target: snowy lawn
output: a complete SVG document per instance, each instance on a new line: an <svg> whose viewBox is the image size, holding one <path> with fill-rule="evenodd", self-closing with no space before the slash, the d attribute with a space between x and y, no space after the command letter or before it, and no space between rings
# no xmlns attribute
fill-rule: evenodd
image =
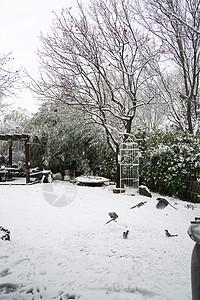
<svg viewBox="0 0 200 300"><path fill-rule="evenodd" d="M162 210L157 210L156 206L158 194L153 194L152 198L136 195L113 194L109 187L87 187L77 186L64 182L54 182L50 184L38 184L26 186L0 186L0 225L11 231L11 242L0 240L0 299L25 300L41 299L50 300L54 299L107 300L144 300L148 299L157 300L184 300L191 299L190 274L190 260L194 243L186 233L191 220L196 216L200 216L200 204L194 204L194 210L186 207L187 202L166 197L170 203L176 206L177 210L169 206ZM117 212L119 217L116 222L105 224L109 219L108 212ZM168 238L165 234L165 229L174 234L178 234L178 237ZM142 201L147 201L146 205L132 209L129 208ZM129 229L128 239L124 239L122 233Z"/></svg>

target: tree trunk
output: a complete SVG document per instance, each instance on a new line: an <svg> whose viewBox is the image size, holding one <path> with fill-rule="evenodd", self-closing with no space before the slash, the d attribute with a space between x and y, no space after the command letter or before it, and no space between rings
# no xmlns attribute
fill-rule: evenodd
<svg viewBox="0 0 200 300"><path fill-rule="evenodd" d="M117 170L116 168L116 187L119 188L120 188L120 166L119 162L116 166Z"/></svg>
<svg viewBox="0 0 200 300"><path fill-rule="evenodd" d="M188 99L187 110L187 116L188 126L188 130L192 135L193 131L192 121L192 117L191 114L192 116L191 111L191 101L192 100Z"/></svg>

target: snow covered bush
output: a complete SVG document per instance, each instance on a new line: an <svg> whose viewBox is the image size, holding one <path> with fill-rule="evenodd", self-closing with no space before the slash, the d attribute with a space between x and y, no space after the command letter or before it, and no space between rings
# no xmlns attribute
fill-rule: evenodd
<svg viewBox="0 0 200 300"><path fill-rule="evenodd" d="M115 170L114 163L114 158L107 144L102 131L97 128L88 121L84 119L82 115L78 115L75 111L69 108L65 108L47 103L40 107L40 111L33 116L28 125L27 131L33 133L38 136L41 141L41 147L42 157L45 167L49 167L54 172L60 172L63 174L66 169L68 169L77 176L82 174L85 175L97 175L107 177L113 179Z"/></svg>
<svg viewBox="0 0 200 300"><path fill-rule="evenodd" d="M187 197L188 182L194 169L199 166L200 160L200 142L187 132L185 131L176 131L172 129L164 129L166 130L142 131L142 130L137 133L137 137L139 138L140 152L140 183L146 184L152 191L156 191L164 195L176 196L182 199L186 199Z"/></svg>

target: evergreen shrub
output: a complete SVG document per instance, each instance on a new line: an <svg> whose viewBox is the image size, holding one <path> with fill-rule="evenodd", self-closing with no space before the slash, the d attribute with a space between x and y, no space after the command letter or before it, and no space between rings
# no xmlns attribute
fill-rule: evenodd
<svg viewBox="0 0 200 300"><path fill-rule="evenodd" d="M140 184L146 184L151 191L156 191L163 195L175 196L186 201L188 194L188 183L195 168L199 167L200 151L200 143L194 136L185 131L176 131L172 129L159 130L161 129L152 131L142 130L138 131L137 136L139 140L140 154Z"/></svg>

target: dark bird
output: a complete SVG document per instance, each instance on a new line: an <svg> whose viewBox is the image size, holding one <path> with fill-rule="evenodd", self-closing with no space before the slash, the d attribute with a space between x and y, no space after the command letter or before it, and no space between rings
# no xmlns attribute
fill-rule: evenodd
<svg viewBox="0 0 200 300"><path fill-rule="evenodd" d="M123 237L126 239L128 236L129 230L125 231L127 232L123 232Z"/></svg>
<svg viewBox="0 0 200 300"><path fill-rule="evenodd" d="M143 202L141 202L134 206L129 209L133 209L137 207L138 208L144 205L147 201Z"/></svg>
<svg viewBox="0 0 200 300"><path fill-rule="evenodd" d="M105 225L112 221L115 221L116 222L117 217L118 219L118 215L114 212L109 212L108 215L110 216L111 220L109 220L109 221L105 223Z"/></svg>
<svg viewBox="0 0 200 300"><path fill-rule="evenodd" d="M109 212L108 215L109 215L111 219L116 220L118 218L118 214L117 216L116 212Z"/></svg>
<svg viewBox="0 0 200 300"><path fill-rule="evenodd" d="M174 237L179 235L173 235L168 232L168 230L165 230L165 233L167 237Z"/></svg>
<svg viewBox="0 0 200 300"><path fill-rule="evenodd" d="M159 209L163 209L168 205L169 205L175 209L177 210L177 208L176 208L169 203L168 200L167 200L164 198L157 198L158 202L156 205L156 208Z"/></svg>

